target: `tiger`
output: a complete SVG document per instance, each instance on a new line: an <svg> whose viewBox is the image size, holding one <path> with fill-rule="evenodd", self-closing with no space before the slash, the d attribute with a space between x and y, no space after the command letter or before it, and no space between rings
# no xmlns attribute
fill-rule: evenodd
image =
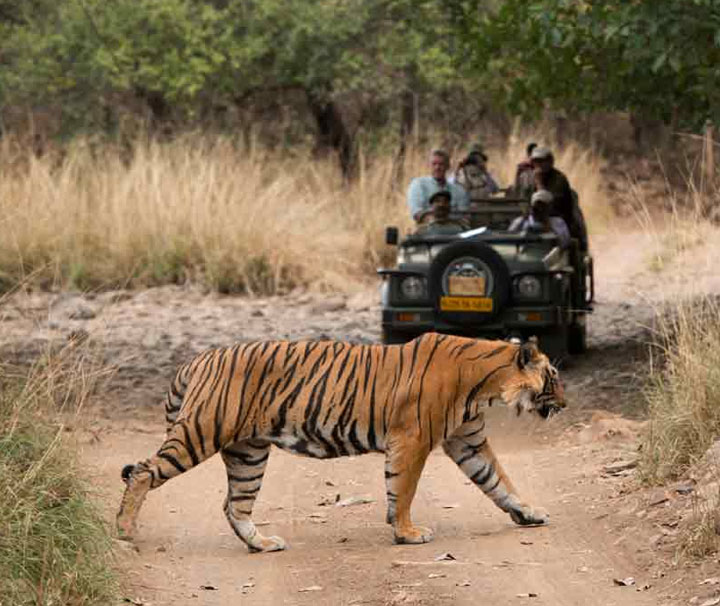
<svg viewBox="0 0 720 606"><path fill-rule="evenodd" d="M178 370L166 397L166 438L155 455L142 462L124 466L121 475L126 485L116 520L119 537L130 540L135 536L138 514L147 493L220 452L227 471L228 492L222 508L231 527L251 553L284 550L287 544L281 537L261 535L251 518L272 445L309 458L330 458L374 452L385 453L386 522L392 526L396 544L418 544L432 541L432 530L412 523L410 509L427 456L439 445L470 479L518 525L543 525L549 522L547 511L525 504L499 463L485 435L484 406L500 400L517 412L533 412L545 417L565 407L564 391L556 370L533 339L522 344L427 333L403 345L354 344L337 341L258 341L204 351Z"/></svg>

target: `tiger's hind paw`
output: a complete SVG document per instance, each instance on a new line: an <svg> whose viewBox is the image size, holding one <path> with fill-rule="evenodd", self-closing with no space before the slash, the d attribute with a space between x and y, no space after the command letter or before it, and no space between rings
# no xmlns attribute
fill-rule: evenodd
<svg viewBox="0 0 720 606"><path fill-rule="evenodd" d="M402 530L396 529L394 539L396 544L420 544L427 543L433 540L433 531L427 527L417 526Z"/></svg>
<svg viewBox="0 0 720 606"><path fill-rule="evenodd" d="M287 544L281 537L275 536L263 537L259 540L254 542L252 545L248 544L248 549L250 553L258 553L280 551L287 549Z"/></svg>
<svg viewBox="0 0 720 606"><path fill-rule="evenodd" d="M548 512L541 508L534 508L527 506L510 510L509 513L512 519L516 524L524 526L534 526L547 525L549 522L549 516Z"/></svg>
<svg viewBox="0 0 720 606"><path fill-rule="evenodd" d="M119 515L116 523L117 533L118 539L125 541L133 541L136 533L136 528L135 524L130 521L124 520Z"/></svg>

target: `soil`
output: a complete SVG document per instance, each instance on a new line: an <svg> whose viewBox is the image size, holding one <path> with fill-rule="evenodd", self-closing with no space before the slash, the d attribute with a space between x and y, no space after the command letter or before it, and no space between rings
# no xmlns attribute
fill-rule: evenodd
<svg viewBox="0 0 720 606"><path fill-rule="evenodd" d="M684 491L641 489L633 475L643 412L640 390L655 306L683 291L673 280L673 261L659 273L650 269L651 237L632 230L594 238L598 303L589 323L589 353L570 362L562 372L571 407L548 422L526 416L511 418L504 409L490 409L489 433L502 462L523 497L551 512L549 527L518 528L471 484L442 452L432 453L412 508L415 521L435 528L435 541L421 546L394 546L385 522L383 459L375 454L321 462L273 450L254 516L264 533L281 535L291 546L286 552L250 556L225 521L221 508L225 490L224 467L217 457L151 493L143 507L136 543L118 542L125 597L134 604L215 605L238 603L316 605L465 604L672 604L715 599L716 586L696 584L718 567L714 560L688 566L676 564L670 538L676 531L678 506L690 498ZM258 339L330 338L375 343L379 338L378 289L365 287L350 295L297 292L281 297L251 299L218 295L187 287L163 287L139 292L83 293L18 293L3 300L0 309L0 358L25 363L48 351L68 347L90 352L115 370L97 386L91 406L70 426L108 521L112 522L123 488L119 469L152 454L164 437L162 396L176 366L204 348ZM354 496L366 501L342 507L336 504Z"/></svg>

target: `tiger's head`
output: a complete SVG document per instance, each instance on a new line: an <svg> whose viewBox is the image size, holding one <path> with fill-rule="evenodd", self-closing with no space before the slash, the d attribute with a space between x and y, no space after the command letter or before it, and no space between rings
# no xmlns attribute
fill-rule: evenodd
<svg viewBox="0 0 720 606"><path fill-rule="evenodd" d="M547 356L540 351L535 337L531 337L526 343L518 346L513 361L517 371L503 386L501 397L508 406L515 409L518 416L522 411L540 414L544 419L559 411L566 406L564 391L556 369L550 362Z"/></svg>

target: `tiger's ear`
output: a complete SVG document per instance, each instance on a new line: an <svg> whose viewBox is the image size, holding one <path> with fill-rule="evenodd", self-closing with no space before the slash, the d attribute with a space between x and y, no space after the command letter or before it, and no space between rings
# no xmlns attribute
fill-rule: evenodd
<svg viewBox="0 0 720 606"><path fill-rule="evenodd" d="M525 368L529 364L538 357L539 353L538 345L538 341L536 337L532 336L528 340L519 347L516 359L517 366L521 370Z"/></svg>

